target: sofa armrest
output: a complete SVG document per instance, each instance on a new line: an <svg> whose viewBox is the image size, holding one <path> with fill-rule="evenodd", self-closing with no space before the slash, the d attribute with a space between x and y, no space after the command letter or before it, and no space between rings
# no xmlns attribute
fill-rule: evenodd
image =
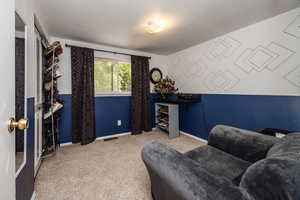
<svg viewBox="0 0 300 200"><path fill-rule="evenodd" d="M170 148L156 141L154 141L145 145L142 151L142 158L145 164L149 174L151 182L152 194L155 200L164 200L168 199L177 200L205 200L212 199L235 200L247 200L247 199L239 187L234 186L229 180L219 177L217 177L203 169L200 164L187 157L173 149Z"/></svg>
<svg viewBox="0 0 300 200"><path fill-rule="evenodd" d="M208 144L223 151L233 155L242 159L253 163L261 159L265 158L268 151L274 144L280 140L280 139L271 136L265 135L255 132L241 129L223 125L218 125L213 128L209 135Z"/></svg>

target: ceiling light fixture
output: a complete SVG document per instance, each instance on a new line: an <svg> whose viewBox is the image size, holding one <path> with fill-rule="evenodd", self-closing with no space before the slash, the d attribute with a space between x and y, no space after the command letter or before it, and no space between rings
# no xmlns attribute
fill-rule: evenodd
<svg viewBox="0 0 300 200"><path fill-rule="evenodd" d="M145 29L148 33L153 34L158 33L163 31L165 27L165 24L161 21L150 21L145 25Z"/></svg>

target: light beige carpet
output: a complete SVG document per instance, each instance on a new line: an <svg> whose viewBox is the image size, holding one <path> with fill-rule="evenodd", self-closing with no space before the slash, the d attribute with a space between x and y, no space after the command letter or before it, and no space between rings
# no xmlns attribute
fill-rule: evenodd
<svg viewBox="0 0 300 200"><path fill-rule="evenodd" d="M60 148L56 156L44 161L42 165L37 178L35 187L38 200L151 200L150 181L145 167L141 159L141 151L143 146L148 142L154 140L159 140L181 152L185 152L205 144L184 135L174 139L169 139L165 133L157 132L151 132L135 136L130 135L121 137L119 139L104 142L100 140L86 146L74 145Z"/></svg>

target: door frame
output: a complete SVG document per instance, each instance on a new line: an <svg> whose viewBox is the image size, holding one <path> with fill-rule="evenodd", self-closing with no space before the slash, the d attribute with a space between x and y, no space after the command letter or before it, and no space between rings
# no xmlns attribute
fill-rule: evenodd
<svg viewBox="0 0 300 200"><path fill-rule="evenodd" d="M25 26L25 33L24 37L25 41L24 49L25 47L24 62L24 117L27 118L27 101L28 89L27 91L28 84L27 80L28 72L28 25L26 22L25 18L20 11L16 8L15 9L15 14L18 14ZM27 161L27 130L28 129L24 130L24 160L22 164L19 168L18 171L15 172L15 179L17 179L18 175L19 175L26 165ZM14 148L15 150L16 133L14 130ZM15 97L15 88L14 90L14 99ZM14 59L15 61L15 56ZM15 119L18 120L20 119Z"/></svg>
<svg viewBox="0 0 300 200"><path fill-rule="evenodd" d="M43 72L42 59L43 61L42 52L42 44L41 37L37 29L35 28L34 44L35 58L35 101L34 99L35 104L34 109L35 107L35 128L34 126L35 132L35 145L34 150L35 148L34 157L34 175L36 176L41 163L42 151L42 128L43 122L42 124L43 118L43 105L42 107L43 99ZM38 69L37 71L38 64L40 68L39 73L40 71L39 78L40 83L40 87L41 88L37 88L37 83ZM37 55L37 39L40 43L39 48L39 55ZM40 89L40 99L36 98L38 97L38 90ZM37 56L40 56L39 61L39 63L37 63ZM37 157L37 153L39 151L39 155L41 156ZM38 142L39 144L40 149L38 149ZM40 122L38 127L37 122ZM39 111L38 107L41 107ZM40 136L39 138L37 137Z"/></svg>

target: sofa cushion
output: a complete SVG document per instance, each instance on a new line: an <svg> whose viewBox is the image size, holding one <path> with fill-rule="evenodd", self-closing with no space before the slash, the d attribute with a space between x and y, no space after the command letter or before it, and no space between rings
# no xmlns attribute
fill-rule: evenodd
<svg viewBox="0 0 300 200"><path fill-rule="evenodd" d="M171 148L157 141L153 141L145 145L142 151L142 158L148 170L151 181L151 188L154 198L158 200L249 200L248 195L244 190L236 186L230 181L222 177L218 176L202 167L195 161Z"/></svg>
<svg viewBox="0 0 300 200"><path fill-rule="evenodd" d="M211 146L207 145L206 145L185 153L185 155L197 162L198 162L199 166L203 168L209 172L217 176L223 177L231 181L232 181L241 175L251 164L251 163L238 158L220 150Z"/></svg>
<svg viewBox="0 0 300 200"><path fill-rule="evenodd" d="M273 200L293 200L300 199L300 160L295 159L291 159L287 157L272 157L257 162L249 167L246 171L240 183L240 187L246 190L248 194L252 196L252 199Z"/></svg>
<svg viewBox="0 0 300 200"><path fill-rule="evenodd" d="M300 133L292 133L290 134L289 134L283 138L278 142L271 148L270 149L267 154L267 157L287 157L293 159L298 159L300 155Z"/></svg>
<svg viewBox="0 0 300 200"><path fill-rule="evenodd" d="M265 135L255 132L237 128L223 125L218 125L213 128L210 133L208 140L208 145L212 146L230 154L239 158L253 163L257 161L265 158L268 151L276 142L280 141L280 139L271 136Z"/></svg>

